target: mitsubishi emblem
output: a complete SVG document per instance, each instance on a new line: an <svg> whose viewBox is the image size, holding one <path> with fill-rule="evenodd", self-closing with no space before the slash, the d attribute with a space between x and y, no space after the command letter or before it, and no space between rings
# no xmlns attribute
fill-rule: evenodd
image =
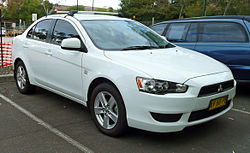
<svg viewBox="0 0 250 153"><path fill-rule="evenodd" d="M218 92L222 92L223 90L223 88L221 84L220 85L217 91Z"/></svg>

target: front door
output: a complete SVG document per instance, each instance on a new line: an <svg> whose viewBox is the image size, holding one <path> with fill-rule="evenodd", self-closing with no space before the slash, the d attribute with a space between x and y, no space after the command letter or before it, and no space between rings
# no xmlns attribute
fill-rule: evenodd
<svg viewBox="0 0 250 153"><path fill-rule="evenodd" d="M48 79L49 85L50 87L59 91L66 94L78 99L81 99L83 94L82 89L82 74L81 69L83 52L82 52L75 50L68 50L62 49L60 45L63 39L65 39L75 37L80 39L80 37L78 33L71 23L67 21L63 20L57 20L55 24L55 26L51 36L51 40L49 46L49 50L51 53L51 59L48 64L46 70L46 76L48 76L49 80Z"/></svg>

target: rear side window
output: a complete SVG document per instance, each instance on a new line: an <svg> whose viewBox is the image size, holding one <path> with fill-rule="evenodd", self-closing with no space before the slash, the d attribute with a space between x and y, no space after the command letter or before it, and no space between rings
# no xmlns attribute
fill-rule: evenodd
<svg viewBox="0 0 250 153"><path fill-rule="evenodd" d="M52 40L51 41L52 43L60 45L63 39L69 38L73 38L73 37L81 39L79 35L73 26L69 22L62 20L58 20L56 23L52 36Z"/></svg>
<svg viewBox="0 0 250 153"><path fill-rule="evenodd" d="M198 23L192 23L189 29L186 39L187 42L196 42L197 41L198 33Z"/></svg>
<svg viewBox="0 0 250 153"><path fill-rule="evenodd" d="M186 38L187 31L189 27L190 23L174 23L170 24L170 25L167 31L166 36L167 39L172 42L181 42L185 41L185 36Z"/></svg>
<svg viewBox="0 0 250 153"><path fill-rule="evenodd" d="M27 34L27 38L33 38L33 35L35 27L34 25L29 31Z"/></svg>
<svg viewBox="0 0 250 153"><path fill-rule="evenodd" d="M157 24L159 25L155 25L150 28L156 32L161 35L164 31L167 25L168 24Z"/></svg>
<svg viewBox="0 0 250 153"><path fill-rule="evenodd" d="M36 25L36 27L34 31L34 36L33 38L37 40L44 41L46 41L47 38L51 27L52 20L44 20L40 22Z"/></svg>
<svg viewBox="0 0 250 153"><path fill-rule="evenodd" d="M200 24L201 30L201 32L199 36L199 42L246 42L247 40L246 32L240 24L228 22L216 22L212 23L202 23Z"/></svg>

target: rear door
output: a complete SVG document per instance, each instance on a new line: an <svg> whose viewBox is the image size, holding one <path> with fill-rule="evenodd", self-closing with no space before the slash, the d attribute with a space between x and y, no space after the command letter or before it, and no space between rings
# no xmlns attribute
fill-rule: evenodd
<svg viewBox="0 0 250 153"><path fill-rule="evenodd" d="M168 27L165 34L166 39L171 42L179 46L190 49L194 49L197 39L197 23L187 23L183 22L185 23L171 23Z"/></svg>
<svg viewBox="0 0 250 153"><path fill-rule="evenodd" d="M40 84L42 84L47 81L45 80L47 79L44 73L46 71L45 67L48 62L49 58L47 54L48 45L48 41L49 35L53 21L54 20L48 19L39 22L34 26L31 28L26 37L27 37L26 41L24 42L23 46L25 49L28 61L29 66L31 70L32 75L36 81Z"/></svg>
<svg viewBox="0 0 250 153"><path fill-rule="evenodd" d="M234 74L234 77L238 80L250 80L250 55L249 36L245 28L247 28L243 25L243 21L239 20L238 22L204 22L200 23L199 27L199 34L198 41L195 47L195 51L196 50L222 62L229 66Z"/></svg>

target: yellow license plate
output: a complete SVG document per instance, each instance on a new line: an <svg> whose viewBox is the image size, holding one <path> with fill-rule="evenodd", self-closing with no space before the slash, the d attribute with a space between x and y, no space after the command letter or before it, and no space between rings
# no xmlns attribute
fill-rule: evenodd
<svg viewBox="0 0 250 153"><path fill-rule="evenodd" d="M226 97L221 97L210 101L209 110L210 112L210 110L214 110L215 109L223 106L227 104L226 103L228 98L228 96L224 96Z"/></svg>

